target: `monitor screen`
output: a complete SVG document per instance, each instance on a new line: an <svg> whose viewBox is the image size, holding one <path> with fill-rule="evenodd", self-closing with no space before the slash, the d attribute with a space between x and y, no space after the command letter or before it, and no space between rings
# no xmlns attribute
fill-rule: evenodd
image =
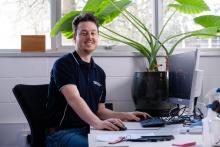
<svg viewBox="0 0 220 147"><path fill-rule="evenodd" d="M195 81L196 75L195 76L197 68L198 70L199 58L199 54L198 50L195 51L176 54L170 56L168 61L169 65L169 100L171 103L189 106L191 105L194 98L193 91L195 89L196 83L195 85L196 79Z"/></svg>

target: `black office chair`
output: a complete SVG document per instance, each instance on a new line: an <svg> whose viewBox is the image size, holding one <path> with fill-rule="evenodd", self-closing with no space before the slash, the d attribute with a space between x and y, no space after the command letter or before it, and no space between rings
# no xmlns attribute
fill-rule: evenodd
<svg viewBox="0 0 220 147"><path fill-rule="evenodd" d="M45 127L46 121L46 104L48 92L48 84L38 85L30 85L18 84L13 88L13 92L25 116L29 124L31 132L30 141L31 147L45 147L45 141L46 125Z"/></svg>

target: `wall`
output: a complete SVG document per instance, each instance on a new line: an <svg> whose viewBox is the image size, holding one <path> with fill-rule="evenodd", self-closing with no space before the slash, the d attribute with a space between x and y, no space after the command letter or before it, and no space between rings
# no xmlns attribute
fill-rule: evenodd
<svg viewBox="0 0 220 147"><path fill-rule="evenodd" d="M14 86L19 83L30 84L40 84L49 82L49 76L50 70L54 62L58 57L60 55L50 56L34 56L30 57L26 56L16 56L0 56L0 147L7 147L24 146L24 137L28 129L27 122L16 100L11 91ZM107 101L112 102L114 106L114 110L121 111L134 111L134 105L131 96L130 88L131 89L132 78L134 71L143 71L145 63L142 57L135 56L133 57L108 56L106 57L95 57L95 61L105 70L107 77ZM209 89L220 86L220 70L217 63L220 63L220 58L217 56L202 56L200 60L200 68L204 70L204 87L203 94L205 94ZM159 56L159 61L163 62L163 58Z"/></svg>

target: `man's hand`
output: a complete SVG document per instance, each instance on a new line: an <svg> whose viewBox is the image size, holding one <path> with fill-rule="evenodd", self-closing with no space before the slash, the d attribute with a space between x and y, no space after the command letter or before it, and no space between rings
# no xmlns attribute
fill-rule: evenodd
<svg viewBox="0 0 220 147"><path fill-rule="evenodd" d="M123 121L140 121L142 119L146 119L151 117L148 113L136 111L134 112L127 112L127 113Z"/></svg>
<svg viewBox="0 0 220 147"><path fill-rule="evenodd" d="M109 119L103 120L98 122L94 127L97 129L104 129L112 131L119 131L120 129L120 127L124 127L124 126L123 122L119 119L115 118L111 118Z"/></svg>

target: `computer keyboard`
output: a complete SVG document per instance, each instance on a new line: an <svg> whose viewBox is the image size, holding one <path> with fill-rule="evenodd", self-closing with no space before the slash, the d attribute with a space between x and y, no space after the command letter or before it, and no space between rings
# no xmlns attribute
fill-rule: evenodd
<svg viewBox="0 0 220 147"><path fill-rule="evenodd" d="M151 117L153 118L144 119L146 120L141 120L140 123L142 126L143 127L164 127L166 123L165 121L158 117Z"/></svg>

